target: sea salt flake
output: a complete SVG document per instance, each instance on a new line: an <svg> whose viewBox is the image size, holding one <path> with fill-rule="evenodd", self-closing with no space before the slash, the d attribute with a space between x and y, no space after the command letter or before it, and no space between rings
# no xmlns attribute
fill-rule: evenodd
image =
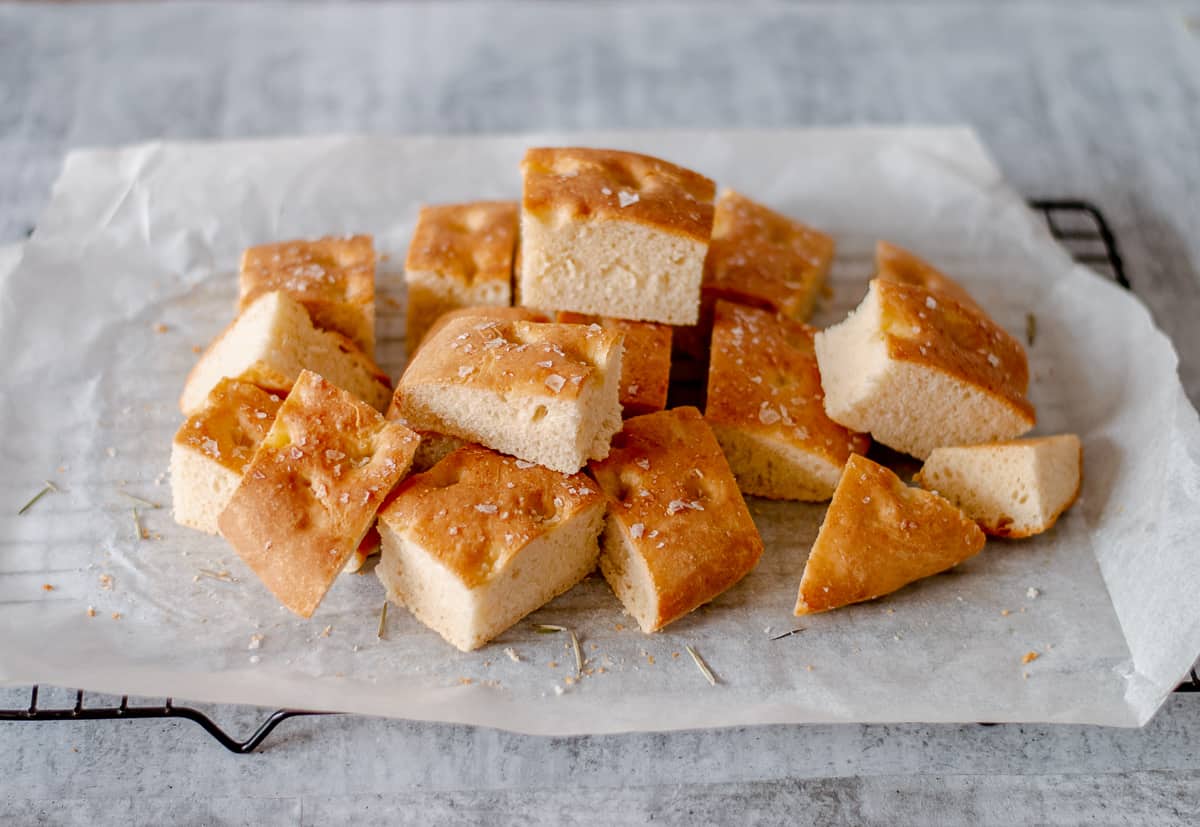
<svg viewBox="0 0 1200 827"><path fill-rule="evenodd" d="M629 193L621 190L618 194L619 207L624 208L636 203L640 200L638 194L634 193Z"/></svg>
<svg viewBox="0 0 1200 827"><path fill-rule="evenodd" d="M254 634L249 637L248 650L256 650L260 648L264 637L262 634Z"/></svg>
<svg viewBox="0 0 1200 827"><path fill-rule="evenodd" d="M473 366L469 365L463 365L458 368L457 374L460 378L464 378L470 375L475 370Z"/></svg>
<svg viewBox="0 0 1200 827"><path fill-rule="evenodd" d="M931 296L927 296L925 302L926 307L930 309L936 309L937 305L937 301Z"/></svg>
<svg viewBox="0 0 1200 827"><path fill-rule="evenodd" d="M639 539L643 536L644 530L644 523L634 523L630 528L631 536L635 539Z"/></svg>
<svg viewBox="0 0 1200 827"><path fill-rule="evenodd" d="M1040 596L1041 593L1040 590L1034 587L1029 587L1026 593L1027 599L1035 599Z"/></svg>
<svg viewBox="0 0 1200 827"><path fill-rule="evenodd" d="M496 505L488 503L481 503L474 506L478 512L486 514L493 514L497 513L498 509Z"/></svg>
<svg viewBox="0 0 1200 827"><path fill-rule="evenodd" d="M770 425L779 422L781 418L780 414L769 406L768 402L763 402L760 406L758 417L760 422L765 425Z"/></svg>
<svg viewBox="0 0 1200 827"><path fill-rule="evenodd" d="M607 187L603 187L601 190L602 194L608 196L612 195L612 191L611 189Z"/></svg>
<svg viewBox="0 0 1200 827"><path fill-rule="evenodd" d="M997 368L1000 364L1000 359L993 353L987 353L987 359L990 365Z"/></svg>
<svg viewBox="0 0 1200 827"><path fill-rule="evenodd" d="M536 366L544 368L550 368L554 365L552 361L547 360L545 361L540 361L536 363L535 362Z"/></svg>
<svg viewBox="0 0 1200 827"><path fill-rule="evenodd" d="M544 381L545 385L556 393L560 392L564 386L566 381L562 376L555 374L550 374Z"/></svg>
<svg viewBox="0 0 1200 827"><path fill-rule="evenodd" d="M524 470L534 467L536 463L520 459L516 459L515 464L516 468Z"/></svg>
<svg viewBox="0 0 1200 827"><path fill-rule="evenodd" d="M648 459L644 457L634 460L636 465L644 470L650 470L650 463Z"/></svg>

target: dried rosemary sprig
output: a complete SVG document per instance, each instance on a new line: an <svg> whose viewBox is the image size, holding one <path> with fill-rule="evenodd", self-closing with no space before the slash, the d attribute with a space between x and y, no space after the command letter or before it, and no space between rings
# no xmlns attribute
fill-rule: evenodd
<svg viewBox="0 0 1200 827"><path fill-rule="evenodd" d="M215 571L208 569L198 569L198 573L193 580L198 580L202 577L230 583L235 583L239 581L226 570Z"/></svg>
<svg viewBox="0 0 1200 827"><path fill-rule="evenodd" d="M1030 312L1026 314L1026 337L1028 346L1032 347L1035 343L1037 332L1037 318L1034 313Z"/></svg>
<svg viewBox="0 0 1200 827"><path fill-rule="evenodd" d="M122 489L117 489L117 493L133 501L138 503L147 508L156 510L162 508L161 504L149 500L130 493Z"/></svg>
<svg viewBox="0 0 1200 827"><path fill-rule="evenodd" d="M804 627L800 627L790 631L774 636L769 639L772 641L776 641L802 632L806 629Z"/></svg>
<svg viewBox="0 0 1200 827"><path fill-rule="evenodd" d="M379 622L377 629L377 639L382 640L386 639L386 629L388 609L388 601L385 600L380 612Z"/></svg>
<svg viewBox="0 0 1200 827"><path fill-rule="evenodd" d="M718 682L716 678L707 664L694 647L690 645L686 645L685 647L695 663L710 685L716 686Z"/></svg>
<svg viewBox="0 0 1200 827"><path fill-rule="evenodd" d="M23 515L46 494L52 492L57 492L59 489L50 481L46 480L42 489L35 494L29 501L18 510L17 515Z"/></svg>
<svg viewBox="0 0 1200 827"><path fill-rule="evenodd" d="M567 632L570 636L573 649L576 668L576 678L582 677L583 661L583 657L577 634L572 630L561 626L545 624L536 624L534 628L539 634L548 634L562 632Z"/></svg>
<svg viewBox="0 0 1200 827"><path fill-rule="evenodd" d="M148 535L141 523L140 517L137 508L135 507L131 508L131 512L135 536L139 541L147 539Z"/></svg>

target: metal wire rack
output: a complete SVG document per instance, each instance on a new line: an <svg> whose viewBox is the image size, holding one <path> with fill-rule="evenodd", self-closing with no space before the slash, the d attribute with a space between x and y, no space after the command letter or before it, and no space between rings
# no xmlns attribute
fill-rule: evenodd
<svg viewBox="0 0 1200 827"><path fill-rule="evenodd" d="M240 740L231 735L206 714L192 707L178 706L168 697L163 705L130 704L128 696L122 696L119 705L86 707L84 690L76 690L74 706L49 708L39 707L39 686L32 686L28 706L20 709L0 709L0 721L59 721L139 719L185 719L196 723L226 749L237 754L248 754L255 751L281 722L293 717L331 714L297 709L280 709L270 713L248 737ZM1126 289L1132 289L1113 232L1100 210L1089 202L1070 199L1036 199L1029 202L1031 207L1043 216L1052 235L1059 240L1077 261L1092 267ZM1194 667L1188 679L1176 689L1180 692L1200 692L1200 677Z"/></svg>

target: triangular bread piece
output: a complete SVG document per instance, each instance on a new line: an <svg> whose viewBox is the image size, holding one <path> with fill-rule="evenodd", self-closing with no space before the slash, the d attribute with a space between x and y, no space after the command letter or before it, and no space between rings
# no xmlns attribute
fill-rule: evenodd
<svg viewBox="0 0 1200 827"><path fill-rule="evenodd" d="M1082 447L1077 435L1065 434L997 443L935 449L916 478L920 485L947 498L980 524L987 534L1016 538L1031 536L1048 530L1077 498L1082 480Z"/></svg>
<svg viewBox="0 0 1200 827"><path fill-rule="evenodd" d="M986 538L979 526L948 501L935 494L908 486L889 470L857 454L851 454L811 552L801 580L795 615L811 614L883 596L917 580L942 572L975 555L983 548Z"/></svg>

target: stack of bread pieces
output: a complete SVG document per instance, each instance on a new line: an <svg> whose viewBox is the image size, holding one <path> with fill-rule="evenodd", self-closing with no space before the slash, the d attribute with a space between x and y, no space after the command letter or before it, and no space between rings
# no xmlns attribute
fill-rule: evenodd
<svg viewBox="0 0 1200 827"><path fill-rule="evenodd" d="M374 362L375 254L370 236L266 244L244 252L237 317L203 354L185 384L171 465L176 520L199 530L221 534L283 605L310 617L341 571L358 569L376 547L382 555L374 570L390 599L461 651L479 648L598 569L621 604L647 634L661 629L732 588L754 568L765 549L744 496L830 504L798 586L797 615L879 597L956 565L982 550L986 535L1021 538L1047 530L1079 494L1082 448L1074 435L1018 439L1035 425L1025 350L958 283L899 246L878 243L875 274L860 305L841 322L821 331L807 324L826 285L836 248L830 236L674 164L628 151L536 147L522 161L523 199L422 207L406 258L408 363L394 387ZM866 455L874 442L925 461L913 487ZM690 389L704 406L668 406L690 390L679 383L688 374L707 380Z"/></svg>

